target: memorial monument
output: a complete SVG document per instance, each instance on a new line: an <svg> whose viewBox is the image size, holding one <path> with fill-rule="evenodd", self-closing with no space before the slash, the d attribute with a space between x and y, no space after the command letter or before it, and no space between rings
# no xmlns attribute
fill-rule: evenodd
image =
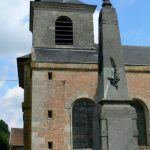
<svg viewBox="0 0 150 150"><path fill-rule="evenodd" d="M98 97L98 101L100 105L100 132L101 146L99 150L138 150L138 135L136 122L137 116L135 109L130 105L131 101L128 95L127 83L125 75L125 70L123 56L123 52L121 44L120 35L117 16L115 8L113 8L111 2L108 0L104 0L102 5L102 9L99 16L99 56L100 60L99 64L101 64L99 74L100 82L100 89L98 90L100 93Z"/></svg>

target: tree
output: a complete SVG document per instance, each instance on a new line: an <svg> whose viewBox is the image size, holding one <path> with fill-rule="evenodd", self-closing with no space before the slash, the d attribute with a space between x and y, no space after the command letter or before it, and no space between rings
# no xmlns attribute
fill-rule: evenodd
<svg viewBox="0 0 150 150"><path fill-rule="evenodd" d="M9 139L10 133L8 127L8 125L2 120L0 120L0 150L9 150Z"/></svg>

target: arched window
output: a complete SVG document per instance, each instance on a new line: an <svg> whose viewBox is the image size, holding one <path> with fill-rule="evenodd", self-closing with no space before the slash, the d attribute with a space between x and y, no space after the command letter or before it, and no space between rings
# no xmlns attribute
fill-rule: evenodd
<svg viewBox="0 0 150 150"><path fill-rule="evenodd" d="M90 101L86 99L79 99L81 100L77 100L74 104L72 112L72 121L73 139L73 147L74 149L89 148L93 148L93 116L94 106L94 102Z"/></svg>
<svg viewBox="0 0 150 150"><path fill-rule="evenodd" d="M139 146L147 146L147 142L146 127L145 112L143 107L139 102L135 101L134 101L132 105L136 110L137 116L137 126L139 134L138 141Z"/></svg>
<svg viewBox="0 0 150 150"><path fill-rule="evenodd" d="M73 27L72 20L69 18L65 16L62 16L58 18L55 23L55 43L58 45L73 45Z"/></svg>

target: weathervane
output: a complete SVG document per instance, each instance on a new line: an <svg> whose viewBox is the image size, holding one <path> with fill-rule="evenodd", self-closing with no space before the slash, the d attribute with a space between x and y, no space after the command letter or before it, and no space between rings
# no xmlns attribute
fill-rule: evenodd
<svg viewBox="0 0 150 150"><path fill-rule="evenodd" d="M110 1L111 0L103 0L102 8L103 7L107 6L111 7L112 5Z"/></svg>

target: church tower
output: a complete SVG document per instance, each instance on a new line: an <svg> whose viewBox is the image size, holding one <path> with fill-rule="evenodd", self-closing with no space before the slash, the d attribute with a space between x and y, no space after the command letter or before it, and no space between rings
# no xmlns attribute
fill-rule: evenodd
<svg viewBox="0 0 150 150"><path fill-rule="evenodd" d="M22 104L24 127L24 149L27 150L113 150L137 150L138 146L146 146L149 133L149 127L147 133L146 128L148 123L145 119L141 120L145 116L144 108L139 103L133 104L134 99L145 85L149 87L147 80L143 81L144 84L138 84L140 90L135 95L135 90L133 83L138 83L140 78L136 78L133 73L134 70L128 66L127 71L131 71L130 74L125 70L124 64L133 65L138 63L143 65L143 59L132 59L131 55L139 49L143 50L148 48L142 48L131 46L123 46L121 43L117 17L116 10L112 6L110 0L103 0L102 7L99 17L99 46L94 45L93 18L93 14L96 8L96 5L89 5L77 0L36 0L30 2L30 30L33 35L31 54L17 58L19 81L19 86L24 89L24 100ZM145 64L149 64L149 58L146 52L145 59ZM130 94L135 97L129 99L128 87L130 87ZM124 60L123 50L128 57ZM126 75L128 78L129 84L127 84ZM142 97L143 91L138 96ZM148 74L145 78L149 79Z"/></svg>
<svg viewBox="0 0 150 150"><path fill-rule="evenodd" d="M30 30L33 34L33 47L37 48L54 49L61 49L65 48L70 49L79 49L85 50L83 49L90 50L95 49L94 45L93 24L93 13L95 10L95 6L88 5L81 2L77 0L36 0L35 2L31 2L30 21Z"/></svg>
<svg viewBox="0 0 150 150"><path fill-rule="evenodd" d="M94 43L93 20L93 14L96 8L96 6L83 3L77 0L35 0L30 3L30 30L33 34L32 49L31 54L18 59L19 82L21 87L24 88L24 101L22 106L24 114L24 144L25 150L61 150L82 149L86 148L93 149L93 128L92 124L93 120L93 113L95 102L97 83L97 58L96 47Z"/></svg>

